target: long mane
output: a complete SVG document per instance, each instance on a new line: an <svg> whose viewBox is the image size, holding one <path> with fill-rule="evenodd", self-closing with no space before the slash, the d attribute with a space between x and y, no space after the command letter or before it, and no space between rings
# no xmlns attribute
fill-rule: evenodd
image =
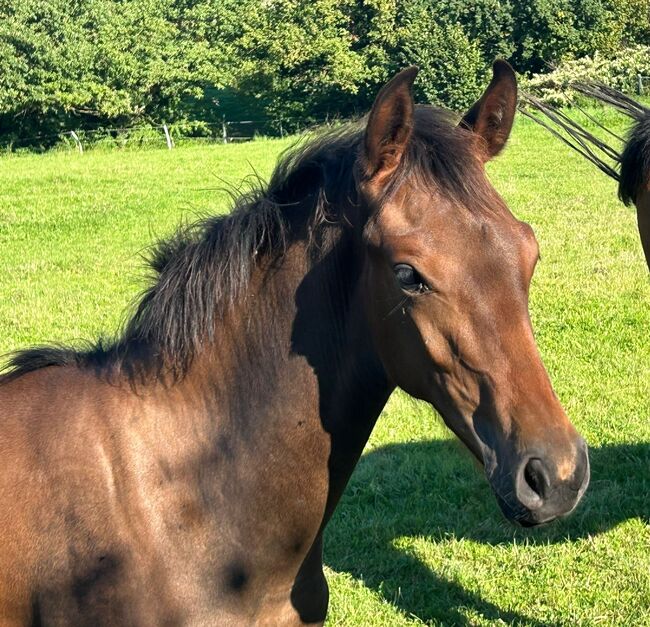
<svg viewBox="0 0 650 627"><path fill-rule="evenodd" d="M596 81L574 83L569 86L584 96L602 104L612 107L632 120L633 124L627 138L622 138L600 123L586 111L578 108L590 122L604 132L606 139L593 133L566 112L556 107L546 104L534 96L527 94L521 98L524 106L520 108L521 113L542 126L601 170L619 183L618 196L627 205L633 202L642 186L646 184L650 178L650 109L630 97L615 89Z"/></svg>
<svg viewBox="0 0 650 627"><path fill-rule="evenodd" d="M243 297L254 267L263 258L283 256L288 246L301 239L308 243L331 227L345 222L344 207L356 204L355 165L365 129L363 121L330 130L308 141L303 140L283 154L268 184L257 181L250 192L237 196L230 214L206 219L178 230L177 234L153 246L148 262L153 278L118 337L112 340L98 339L84 347L42 346L19 351L11 355L0 373L0 384L40 368L71 365L103 372L118 372L134 379L171 375L175 380L185 375L197 351L210 338L222 315ZM468 207L476 206L486 183L469 140L471 133L456 126L456 117L447 111L430 107L417 107L414 133L400 169L402 175L411 174L426 180Z"/></svg>

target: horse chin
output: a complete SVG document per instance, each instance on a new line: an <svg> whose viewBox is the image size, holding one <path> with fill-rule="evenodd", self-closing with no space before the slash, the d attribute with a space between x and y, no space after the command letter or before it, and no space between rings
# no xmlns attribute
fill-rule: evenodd
<svg viewBox="0 0 650 627"><path fill-rule="evenodd" d="M536 518L534 512L530 512L521 508L514 508L510 505L495 491L495 496L501 510L507 520L522 527L529 528L536 527L547 524L556 519L554 517L542 520Z"/></svg>
<svg viewBox="0 0 650 627"><path fill-rule="evenodd" d="M512 522L524 527L531 527L536 526L536 522L524 517L507 503L496 491L495 496L498 504L503 514L508 521Z"/></svg>

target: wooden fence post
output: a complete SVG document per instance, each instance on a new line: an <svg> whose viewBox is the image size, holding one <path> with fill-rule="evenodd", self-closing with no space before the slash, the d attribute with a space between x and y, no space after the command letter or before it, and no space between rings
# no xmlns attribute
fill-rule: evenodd
<svg viewBox="0 0 650 627"><path fill-rule="evenodd" d="M69 133L74 140L77 146L80 153L81 154L83 154L83 147L80 140L79 136L77 135L75 131L69 131Z"/></svg>
<svg viewBox="0 0 650 627"><path fill-rule="evenodd" d="M227 127L225 118L225 114L222 118L222 135L223 143L226 144L228 143L227 131Z"/></svg>
<svg viewBox="0 0 650 627"><path fill-rule="evenodd" d="M168 128L166 124L163 124L163 128L168 148L170 151L174 146L174 144L170 135Z"/></svg>

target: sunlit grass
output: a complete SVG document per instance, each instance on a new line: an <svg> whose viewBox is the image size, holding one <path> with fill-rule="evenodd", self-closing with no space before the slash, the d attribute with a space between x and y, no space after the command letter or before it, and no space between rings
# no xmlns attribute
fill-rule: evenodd
<svg viewBox="0 0 650 627"><path fill-rule="evenodd" d="M533 225L543 253L531 289L531 313L541 351L558 394L572 420L591 445L592 485L578 511L568 519L538 530L517 529L504 520L479 469L430 409L398 392L390 400L327 532L325 555L331 588L329 625L411 625L420 623L486 625L650 625L650 283L635 229L635 212L616 201L615 184L526 120L516 126L508 149L489 168L491 177L515 214ZM152 241L170 232L179 221L227 210L230 201L224 188L254 171L266 177L287 140L270 140L241 145L185 146L172 150L71 152L0 158L0 352L47 341L73 341L114 330L142 286L141 253Z"/></svg>

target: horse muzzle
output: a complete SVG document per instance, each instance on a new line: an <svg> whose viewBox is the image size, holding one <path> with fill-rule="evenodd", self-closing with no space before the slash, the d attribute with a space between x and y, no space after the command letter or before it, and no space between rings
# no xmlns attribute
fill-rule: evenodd
<svg viewBox="0 0 650 627"><path fill-rule="evenodd" d="M499 479L498 474L491 482L499 504L505 516L511 520L527 527L539 525L569 514L574 510L588 486L590 478L590 468L587 447L584 441L580 438L573 461L555 461L552 456L546 455L541 451L529 453L515 465L514 469Z"/></svg>

